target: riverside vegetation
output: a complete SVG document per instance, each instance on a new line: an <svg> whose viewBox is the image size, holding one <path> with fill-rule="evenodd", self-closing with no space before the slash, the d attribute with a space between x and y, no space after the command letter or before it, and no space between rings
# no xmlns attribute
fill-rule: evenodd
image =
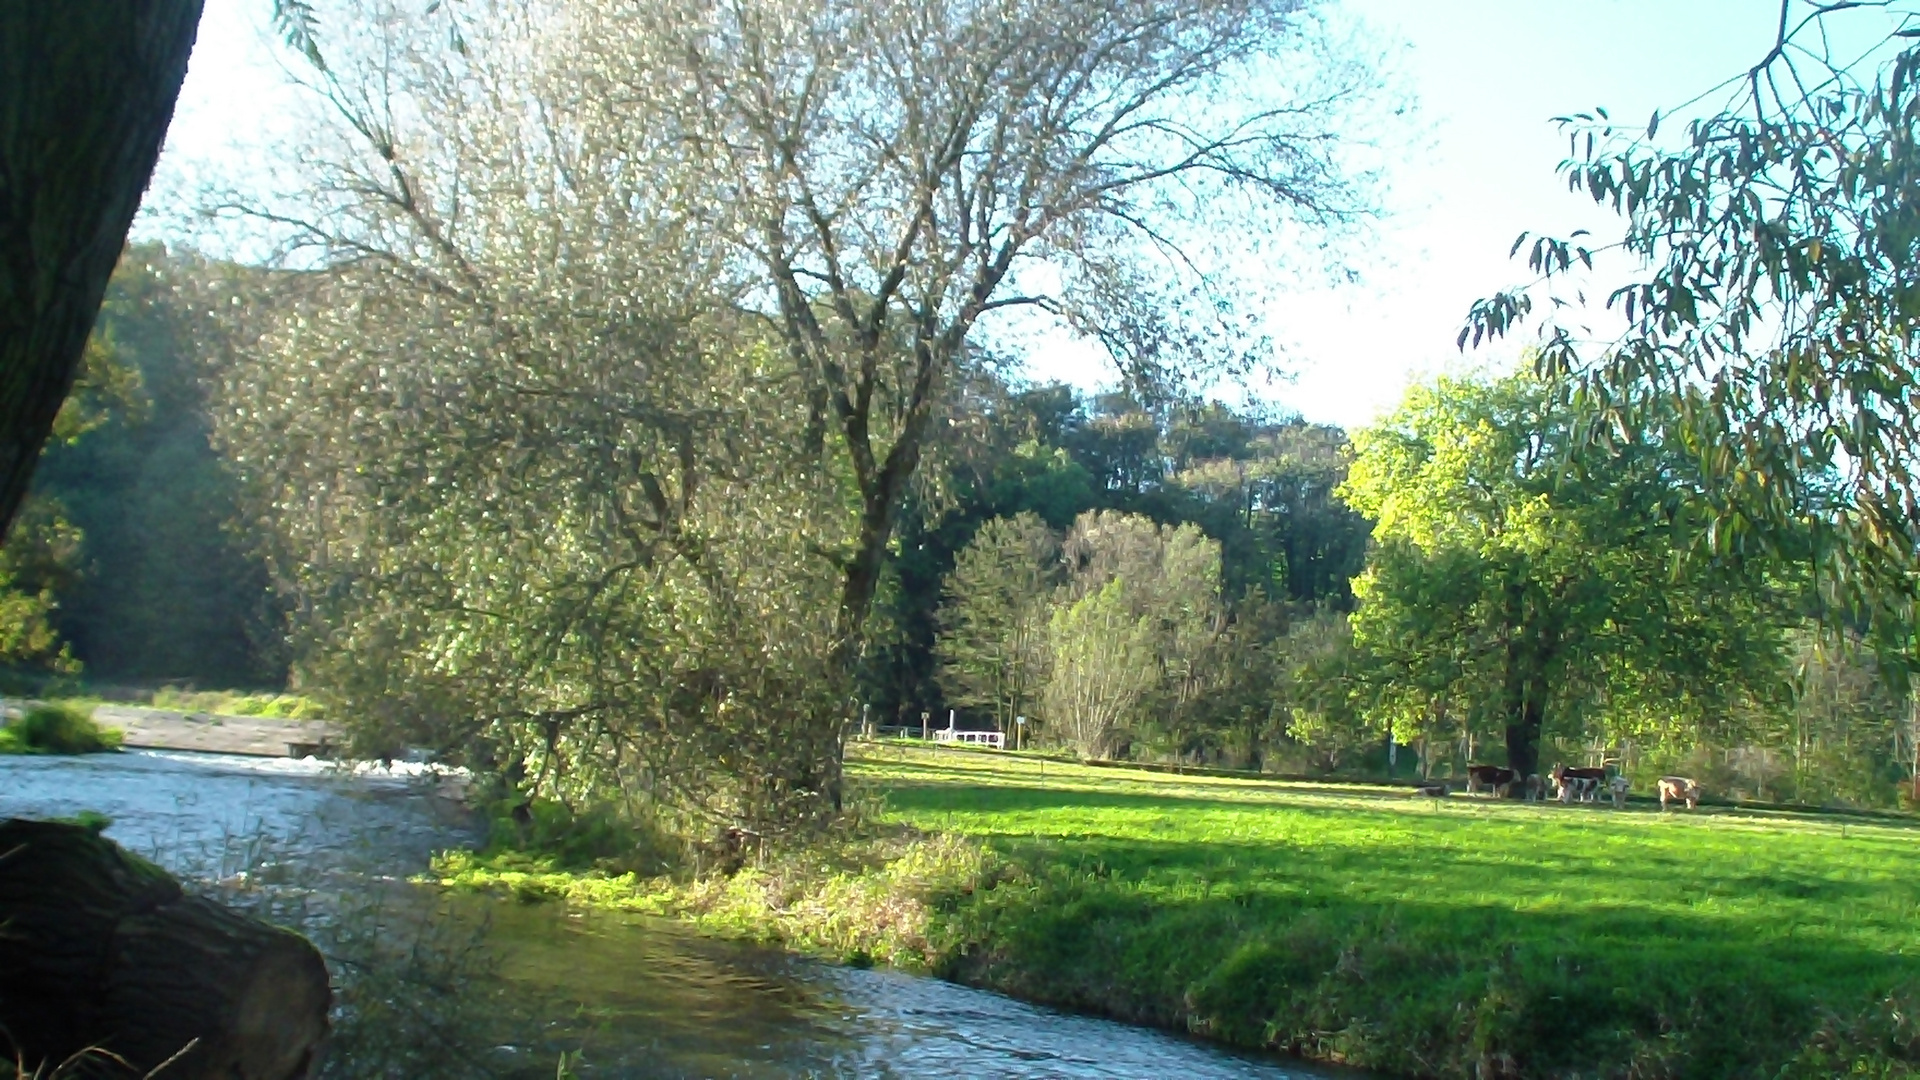
<svg viewBox="0 0 1920 1080"><path fill-rule="evenodd" d="M67 702L33 703L26 708L20 718L0 727L0 754L80 754L102 752L119 748L122 733L116 729L102 727L93 720L89 709Z"/></svg>
<svg viewBox="0 0 1920 1080"><path fill-rule="evenodd" d="M1902 817L1843 818L1726 808L1665 815L1644 802L1619 811L1489 801L1408 799L1403 789L1151 774L1032 757L865 745L850 768L873 803L861 829L837 845L748 855L732 873L654 877L504 850L443 856L435 868L442 883L686 917L713 932L771 940L858 962L890 962L1053 1004L1201 1034L1241 1047L1277 1049L1409 1076L1815 1077L1912 1075L1920 1064L1920 1030L1909 1011L1920 976L1913 952L1913 913L1920 901L1915 822Z"/></svg>
<svg viewBox="0 0 1920 1080"><path fill-rule="evenodd" d="M288 257L270 268L157 247L129 251L37 490L0 555L0 662L42 677L283 687L314 698L365 757L422 749L472 772L512 843L478 861L449 857L444 878L635 905L867 959L902 962L1067 1004L1406 1073L1699 1075L1900 1071L1911 1056L1899 933L1901 825L1702 815L1695 821L1516 807L1413 809L1339 790L988 767L976 759L846 759L845 732L942 716L1088 757L1349 776L1379 772L1397 745L1438 776L1496 752L1525 774L1552 748L1688 772L1718 794L1885 808L1920 796L1918 420L1899 404L1920 396L1919 27L1915 3L1780 6L1772 47L1685 131L1569 116L1568 184L1614 210L1642 272L1614 296L1628 331L1601 353L1549 322L1514 372L1436 380L1352 437L1257 401L1229 407L1206 391L1276 367L1259 315L1272 294L1365 272L1382 191L1409 128L1365 30L1307 0L986 0L929 7L909 0L580 0L375 7L333 1L280 5L311 117L273 151L278 193L207 191L207 229L179 241ZM1591 254L1580 239L1522 238L1534 285L1475 304L1460 343L1481 344L1579 304L1552 289ZM1018 372L1049 330L1097 343L1115 362L1109 393L1027 383ZM1857 69L1813 71L1830 27L1886 17L1884 48Z"/></svg>

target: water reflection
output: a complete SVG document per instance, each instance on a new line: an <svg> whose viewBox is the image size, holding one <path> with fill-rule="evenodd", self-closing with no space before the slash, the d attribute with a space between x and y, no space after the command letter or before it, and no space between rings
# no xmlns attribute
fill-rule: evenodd
<svg viewBox="0 0 1920 1080"><path fill-rule="evenodd" d="M574 1018L555 1025L542 1049L578 1048L593 1074L614 1077L1007 1077L1150 1077L1239 1078L1323 1075L1231 1055L1168 1035L1030 1006L995 994L892 971L839 968L703 939L651 920L569 912L551 906L502 907L493 912L496 939L505 943L503 975L533 992L548 989L557 1014Z"/></svg>
<svg viewBox="0 0 1920 1080"><path fill-rule="evenodd" d="M450 908L460 921L483 925L503 986L494 1062L513 1077L551 1077L560 1051L579 1052L578 1075L609 1078L1000 1077L1284 1078L1327 1075L1262 1059L1241 1058L1173 1036L1029 1006L1001 996L891 971L841 968L700 937L656 920L468 897ZM247 858L296 858L308 870L401 877L417 872L433 849L474 840L471 822L405 775L345 776L314 762L144 751L82 758L0 758L0 816L72 816L89 809L113 818L107 835L186 875L220 876Z"/></svg>

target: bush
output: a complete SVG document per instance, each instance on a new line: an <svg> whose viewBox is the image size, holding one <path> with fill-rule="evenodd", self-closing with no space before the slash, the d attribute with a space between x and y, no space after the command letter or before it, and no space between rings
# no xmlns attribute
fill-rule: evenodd
<svg viewBox="0 0 1920 1080"><path fill-rule="evenodd" d="M117 729L102 728L92 720L90 711L66 704L37 704L28 708L21 719L0 730L0 753L84 754L114 750L120 746L121 734Z"/></svg>
<svg viewBox="0 0 1920 1080"><path fill-rule="evenodd" d="M574 810L554 800L538 799L527 802L506 798L492 808L488 853L512 861L512 854L534 856L534 862L568 871L597 870L616 874L632 871L648 875L663 873L679 864L684 854L683 845L643 808L604 805Z"/></svg>

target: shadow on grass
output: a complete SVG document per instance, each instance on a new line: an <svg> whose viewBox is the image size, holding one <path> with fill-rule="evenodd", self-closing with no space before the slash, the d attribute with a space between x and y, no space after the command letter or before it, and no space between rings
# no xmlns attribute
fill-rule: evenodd
<svg viewBox="0 0 1920 1080"><path fill-rule="evenodd" d="M1437 887L1387 896L1354 889L1354 873L1338 865L1299 859L1276 867L1251 845L1092 840L1012 842L1006 852L1022 870L1013 880L947 912L954 975L1061 1005L1212 1035L1234 1043L1337 1056L1355 1064L1417 1074L1467 1074L1511 1059L1525 1076L1591 1069L1612 1076L1653 1055L1667 1061L1658 1074L1706 1077L1774 1075L1798 1052L1827 1010L1850 1017L1917 977L1913 961L1825 928L1798 934L1754 919L1668 912L1597 903L1530 911ZM1422 863L1397 853L1380 860L1365 873L1391 879ZM1454 861L1440 866L1442 875L1483 869Z"/></svg>
<svg viewBox="0 0 1920 1080"><path fill-rule="evenodd" d="M1213 794L1032 786L1024 776L920 765L883 783L891 810L932 825L951 813L1016 867L1008 881L944 908L953 975L1030 997L1131 1020L1190 1029L1241 1045L1283 1048L1418 1075L1525 1075L1812 1076L1791 1067L1825 1017L1854 1017L1920 977L1909 950L1920 889L1904 835L1846 840L1824 833L1698 827L1707 814L1666 825L1649 814L1552 807L1519 812L1458 812L1396 800L1282 790Z"/></svg>

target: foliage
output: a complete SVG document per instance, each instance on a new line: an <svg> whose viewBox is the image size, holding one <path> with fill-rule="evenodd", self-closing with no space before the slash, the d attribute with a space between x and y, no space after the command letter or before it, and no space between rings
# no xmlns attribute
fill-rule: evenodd
<svg viewBox="0 0 1920 1080"><path fill-rule="evenodd" d="M958 556L946 583L947 602L940 611L942 631L936 651L942 660L942 683L949 699L959 705L985 707L999 732L1013 732L1016 718L1030 710L1047 680L1049 599L1062 573L1058 538L1041 519L1029 512L1010 518L995 518L985 523Z"/></svg>
<svg viewBox="0 0 1920 1080"><path fill-rule="evenodd" d="M119 747L121 734L118 730L100 727L92 718L90 711L62 703L35 703L27 706L22 716L0 729L0 753L53 754L81 754L111 751Z"/></svg>
<svg viewBox="0 0 1920 1080"><path fill-rule="evenodd" d="M1294 0L1210 0L1182 5L1009 3L929 7L897 0L765 1L733 8L631 0L582 19L579 64L622 115L643 113L697 172L689 185L714 236L746 267L805 391L809 446L838 460L859 500L858 530L844 548L838 631L849 651L864 632L899 509L936 425L943 387L982 363L980 325L1009 310L1026 310L1102 342L1137 381L1172 385L1255 364L1262 347L1232 311L1214 236L1278 237L1303 226L1321 236L1355 221L1366 208L1341 120L1371 89L1366 58L1342 52Z"/></svg>
<svg viewBox="0 0 1920 1080"><path fill-rule="evenodd" d="M1624 232L1617 246L1642 265L1606 302L1628 325L1615 344L1595 356L1581 353L1578 330L1550 323L1543 328L1542 369L1576 372L1603 441L1610 429L1647 430L1690 455L1704 478L1715 524L1694 538L1715 553L1779 547L1812 563L1830 598L1829 617L1871 620L1882 648L1909 652L1916 542L1914 451L1920 432L1908 407L1920 370L1914 334L1920 316L1920 208L1911 195L1920 178L1920 49L1912 44L1920 14L1909 3L1809 5L1804 13L1780 0L1776 44L1674 143L1658 142L1659 113L1643 129L1616 124L1603 111L1564 118L1574 153L1560 166L1569 186L1620 214ZM1529 316L1535 302L1524 288L1476 303L1461 342L1505 334ZM1550 280L1592 260L1582 237L1533 239L1528 263ZM1836 57L1837 40L1876 25L1894 31L1880 50Z"/></svg>
<svg viewBox="0 0 1920 1080"><path fill-rule="evenodd" d="M433 713L478 714L522 731L488 733L504 776L532 744L553 762L568 730L619 714L620 742L576 759L611 762L646 746L649 792L686 771L736 777L771 768L718 802L681 790L710 817L753 788L754 811L836 800L837 731L864 643L890 641L867 626L901 508L950 394L989 362L974 325L1006 307L1036 308L1106 341L1141 377L1168 384L1245 363L1252 341L1224 310L1204 245L1175 230L1231 222L1218 236L1338 231L1366 209L1338 119L1370 89L1365 57L1341 54L1293 0L1191 4L1170 15L1149 4L939 8L868 0L824 5L770 0L734 9L634 0L574 9L466 8L449 39L423 14L287 7L289 40L307 57L323 119L290 158L305 190L287 205L238 204L277 239L313 257L302 309L268 334L281 382L239 379L229 401L265 390L266 410L235 409L230 439L289 545L280 558L311 646L334 658L383 654L324 674L370 714L376 698L425 742L473 744L490 719L453 730ZM465 467L510 506L525 492L553 493L512 556L458 530L413 542L421 516L462 467L447 459L446 441L472 448ZM593 464L568 482L482 448L520 441ZM280 442L294 390L374 450L311 428ZM1276 55L1295 60L1253 97L1235 74ZM820 570L840 578L826 634L810 620ZM638 676L592 654L611 639L655 663ZM634 700L641 686L678 685L705 704ZM480 666L503 687L539 683L539 691L479 701ZM587 608L639 593L655 605L640 617ZM448 407L474 417L460 432L412 422ZM510 583L536 553L551 565L525 587ZM719 506L765 508L761 523L725 520ZM456 613L457 628L424 633L427 611ZM493 551L448 574L443 552ZM278 457L319 463L293 485ZM670 718L633 740L633 712ZM387 609L376 619L344 597L355 590ZM503 419L543 394L541 419ZM574 778L593 785L624 771L594 766ZM1046 294L1038 282L1064 267L1068 287ZM514 677L555 660L554 679ZM497 511L475 492L468 519ZM324 64L312 32L329 26ZM745 588L728 575L765 571Z"/></svg>
<svg viewBox="0 0 1920 1080"><path fill-rule="evenodd" d="M217 685L279 686L286 679L284 614L273 601L265 565L241 527L235 480L207 441L210 424L205 382L223 353L225 330L211 312L237 299L247 272L146 245L129 248L109 286L76 392L68 400L41 462L22 526L34 535L9 539L6 560L25 544L42 552L22 579L53 601L46 618L95 682L197 681Z"/></svg>
<svg viewBox="0 0 1920 1080"><path fill-rule="evenodd" d="M66 519L58 502L43 496L29 496L15 521L4 545L0 547L0 665L21 673L72 675L80 667L55 625L61 595L72 585L83 535Z"/></svg>
<svg viewBox="0 0 1920 1080"><path fill-rule="evenodd" d="M1126 598L1126 582L1116 577L1094 591L1053 609L1047 635L1051 672L1044 692L1042 720L1050 737L1072 747L1085 759L1113 758L1125 736L1125 727L1158 684L1152 617L1135 614Z"/></svg>
<svg viewBox="0 0 1920 1080"><path fill-rule="evenodd" d="M957 700L993 704L997 729L1008 731L1015 716L1029 710L1035 723L1028 730L1075 748L1083 757L1098 758L1124 752L1133 738L1181 741L1222 672L1223 618L1219 595L1220 547L1193 525L1164 528L1136 515L1090 510L1061 539L1033 515L987 522L960 556L948 581L949 615L939 648L949 660L948 679Z"/></svg>
<svg viewBox="0 0 1920 1080"><path fill-rule="evenodd" d="M321 702L310 696L290 694L251 694L226 691L195 691L164 687L152 694L147 703L156 708L224 715L300 720L324 720L327 712Z"/></svg>
<svg viewBox="0 0 1920 1080"><path fill-rule="evenodd" d="M1883 672L1871 648L1858 635L1840 635L1811 624L1793 629L1786 637L1794 691L1790 707L1734 710L1701 728L1634 740L1630 772L1643 789L1661 774L1691 775L1730 797L1828 806L1888 808L1912 804L1915 716L1911 697Z"/></svg>
<svg viewBox="0 0 1920 1080"><path fill-rule="evenodd" d="M1050 637L1063 675L1070 655L1080 684L1069 699L1084 715L1064 714L1051 698L1045 721L1103 732L1098 740L1073 737L1083 756L1108 756L1113 735L1147 737L1155 728L1176 733L1189 726L1201 698L1211 687L1224 619L1220 594L1220 546L1192 524L1166 528L1138 516L1098 510L1078 517L1061 546L1069 573L1062 602L1073 602L1066 619L1057 613ZM1077 635L1098 633L1108 639L1100 644L1075 639ZM1140 684L1140 699L1132 700L1134 681ZM1137 673L1123 670L1137 664Z"/></svg>
<svg viewBox="0 0 1920 1080"><path fill-rule="evenodd" d="M836 556L857 524L844 475L801 453L805 394L754 318L741 314L705 223L673 195L681 175L640 155L665 154L645 110L610 117L563 31L503 6L468 27L472 56L450 59L426 27L406 19L356 30L332 44L321 90L338 112L302 165L311 187L298 238L319 247L317 268L264 281L264 304L239 306L237 362L225 364L218 435L248 486L249 507L271 531L276 570L298 618L301 672L369 754L428 746L508 792L582 811L618 802L694 836L737 824L756 831L801 827L838 810L841 729L848 719L848 672L836 656ZM399 96L432 108L383 112ZM386 34L410 35L406 50L381 47Z"/></svg>
<svg viewBox="0 0 1920 1080"><path fill-rule="evenodd" d="M1286 734L1308 752L1313 770L1323 774L1335 773L1355 752L1380 740L1374 726L1366 723L1353 696L1347 692L1356 660L1348 617L1335 612L1322 611L1294 624L1285 640L1287 647L1280 684L1288 690L1282 703L1287 715Z"/></svg>
<svg viewBox="0 0 1920 1080"><path fill-rule="evenodd" d="M1785 664L1781 631L1792 592L1782 587L1777 562L1686 557L1700 509L1689 458L1649 435L1602 448L1579 438L1583 417L1555 383L1523 375L1492 383L1446 379L1413 390L1393 417L1355 437L1354 461L1343 494L1377 523L1367 572L1357 581L1354 632L1379 715L1404 742L1432 731L1488 729L1504 734L1510 766L1535 773L1538 741L1549 720L1573 731L1593 722L1611 735L1655 733L1784 696Z"/></svg>
<svg viewBox="0 0 1920 1080"><path fill-rule="evenodd" d="M1181 734L1155 740L1157 752L1243 761L1258 751L1245 740L1245 726L1267 711L1246 689L1264 677L1252 668L1296 608L1350 604L1347 582L1361 568L1369 525L1331 494L1345 474L1343 431L1253 409L1186 400L1150 410L1123 396L1080 396L1064 386L1019 387L978 372L947 407L948 422L931 442L918 484L903 508L897 549L891 554L860 692L877 716L913 724L923 709L942 716L951 704L970 710L949 675L940 678L935 647L948 613L948 576L975 533L991 520L1031 513L1061 532L1087 510L1106 509L1142 515L1164 525L1194 524L1221 546L1221 594L1231 613L1231 656L1218 656L1215 669L1241 672L1229 684L1208 693L1206 714L1180 717ZM1108 437L1110 416L1134 416L1124 427L1151 436L1139 447L1116 446ZM1226 724L1243 725L1230 738Z"/></svg>

